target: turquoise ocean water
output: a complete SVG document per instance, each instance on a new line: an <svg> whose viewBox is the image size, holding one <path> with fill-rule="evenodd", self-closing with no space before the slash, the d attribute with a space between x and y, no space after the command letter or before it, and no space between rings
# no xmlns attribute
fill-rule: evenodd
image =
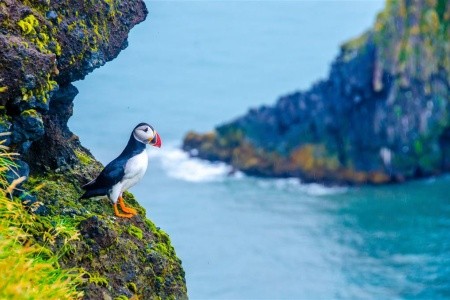
<svg viewBox="0 0 450 300"><path fill-rule="evenodd" d="M304 89L317 79L325 77L341 43L370 27L383 1L148 1L149 18L130 32L129 46L120 56L75 85L81 90L75 101L75 110L69 126L98 159L105 164L119 154L135 124L145 120L154 125L163 138L163 149L149 149L150 165L145 179L132 190L147 210L147 215L169 234L185 269L189 295L193 299L317 299L344 298L349 299L450 298L450 177L444 177L392 186L350 188L326 187L316 184L302 184L292 179L256 179L237 174L228 178L228 166L221 164L212 164L190 159L178 149L183 135L189 130L206 131L245 112L249 107L273 103L278 96L300 88Z"/></svg>

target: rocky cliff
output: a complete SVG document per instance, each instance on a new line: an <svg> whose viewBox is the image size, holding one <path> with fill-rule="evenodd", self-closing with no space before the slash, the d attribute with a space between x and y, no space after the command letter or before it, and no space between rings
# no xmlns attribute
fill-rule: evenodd
<svg viewBox="0 0 450 300"><path fill-rule="evenodd" d="M206 134L189 133L185 138L183 148L194 156L210 160L224 161L249 174L261 176L294 176L309 181L348 183L384 183L437 174L450 170L450 3L446 0L387 0L385 9L378 15L374 27L359 37L342 45L338 56L333 63L328 78L314 84L309 90L295 92L282 97L272 107L265 106L250 110L247 114L229 123L217 127L213 132Z"/></svg>
<svg viewBox="0 0 450 300"><path fill-rule="evenodd" d="M55 1L1 0L0 7L0 133L5 141L1 144L20 154L20 160L16 160L15 170L8 172L10 182L21 176L27 176L28 180L15 194L36 218L42 228L56 233L64 226L74 228L77 238L68 240L49 239L38 230L32 232L35 241L53 253L63 253L57 263L60 267L79 271L84 281L77 288L84 292L84 299L122 299L187 298L184 272L167 235L146 218L144 209L137 203L131 194L127 194L128 201L139 211L139 215L129 220L115 219L111 205L106 199L78 201L82 192L80 187L99 173L101 166L66 125L72 113L73 101L78 91L71 83L116 57L127 45L127 36L132 27L145 19L148 12L142 0L69 0Z"/></svg>

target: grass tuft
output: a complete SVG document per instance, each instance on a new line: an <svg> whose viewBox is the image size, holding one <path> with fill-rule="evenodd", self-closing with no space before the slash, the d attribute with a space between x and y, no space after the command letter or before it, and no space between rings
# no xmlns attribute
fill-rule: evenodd
<svg viewBox="0 0 450 300"><path fill-rule="evenodd" d="M11 195L16 185L25 179L19 179L9 185L6 180L6 172L15 166L12 158L16 155L8 152L7 147L0 147L0 285L0 299L79 299L83 294L76 290L77 285L82 283L81 275L76 270L63 270L59 268L58 259L69 251L70 242L78 238L79 234L75 228L61 220L56 219L51 222L39 219L25 210L19 199L15 199ZM63 245L57 253L53 252L50 247L57 239L62 241ZM36 242L37 237L42 243Z"/></svg>

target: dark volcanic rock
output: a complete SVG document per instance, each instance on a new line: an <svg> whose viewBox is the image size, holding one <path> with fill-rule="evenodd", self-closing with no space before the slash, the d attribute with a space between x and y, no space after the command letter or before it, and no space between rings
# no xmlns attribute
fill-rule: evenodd
<svg viewBox="0 0 450 300"><path fill-rule="evenodd" d="M66 267L81 267L88 271L87 273L98 272L104 276L106 282L100 285L89 283L84 289L87 295L86 299L98 299L95 294L109 295L116 297L122 295L129 297L140 295L145 299L150 299L157 295L162 299L172 298L177 299L187 299L184 278L184 273L172 247L167 245L168 237L162 230L158 229L150 222L138 216L130 220L119 220L111 222L111 220L101 220L94 216L85 220L80 223L80 232L85 238L76 244L77 250L87 254L83 256L78 256L76 261L65 261ZM123 229L120 233L116 230L119 226ZM114 292L109 291L112 287Z"/></svg>
<svg viewBox="0 0 450 300"><path fill-rule="evenodd" d="M217 127L215 132L205 135L191 133L186 136L183 148L202 158L225 161L249 174L264 176L297 176L309 181L319 181L345 183L382 183L442 173L449 170L449 144L450 116L449 111L450 83L450 4L447 0L425 1L401 1L387 1L387 8L378 16L374 29L343 45L339 55L333 63L328 79L318 82L307 91L294 93L281 97L274 106L252 109L245 115L230 123Z"/></svg>
<svg viewBox="0 0 450 300"><path fill-rule="evenodd" d="M91 239L98 247L93 247L94 251L98 254L100 250L106 248L110 247L114 243L117 238L117 233L109 228L104 221L100 220L97 216L92 216L80 222L79 226L80 230L80 234L87 240Z"/></svg>
<svg viewBox="0 0 450 300"><path fill-rule="evenodd" d="M82 79L91 71L117 56L126 47L128 33L133 26L145 19L147 12L144 2L140 0L85 1L75 0L29 2L31 1L4 0L0 5L0 73L0 106L5 106L6 111L1 111L0 128L12 126L12 144L20 153L26 153L31 143L44 137L45 127L55 123L46 117L51 102L64 101L65 98L73 100L73 95L67 95L71 81ZM53 147L56 143L47 146L45 150L56 157L60 154ZM50 136L48 131L44 138L48 141Z"/></svg>
<svg viewBox="0 0 450 300"><path fill-rule="evenodd" d="M69 85L61 86L57 93L54 94L50 102L49 110L43 116L43 124L45 127L45 131L39 139L33 143L28 151L24 153L24 157L29 161L33 161L32 167L37 170L62 169L66 168L77 163L78 159L75 154L75 149L82 147L77 136L74 135L68 128L67 123L73 112L73 101L78 91L73 85Z"/></svg>

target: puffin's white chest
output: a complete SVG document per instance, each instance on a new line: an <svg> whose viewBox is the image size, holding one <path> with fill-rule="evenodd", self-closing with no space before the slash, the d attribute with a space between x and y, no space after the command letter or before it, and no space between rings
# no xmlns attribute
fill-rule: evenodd
<svg viewBox="0 0 450 300"><path fill-rule="evenodd" d="M130 188L140 181L144 175L146 171L148 164L148 156L146 151L143 152L129 159L125 166L124 171L124 175L121 181L114 185L109 192L108 196L113 203L117 203L119 197L122 193Z"/></svg>
<svg viewBox="0 0 450 300"><path fill-rule="evenodd" d="M124 176L121 182L122 184L122 191L126 190L133 186L142 179L146 171L148 164L148 156L146 151L143 152L129 159L125 166L124 172Z"/></svg>

